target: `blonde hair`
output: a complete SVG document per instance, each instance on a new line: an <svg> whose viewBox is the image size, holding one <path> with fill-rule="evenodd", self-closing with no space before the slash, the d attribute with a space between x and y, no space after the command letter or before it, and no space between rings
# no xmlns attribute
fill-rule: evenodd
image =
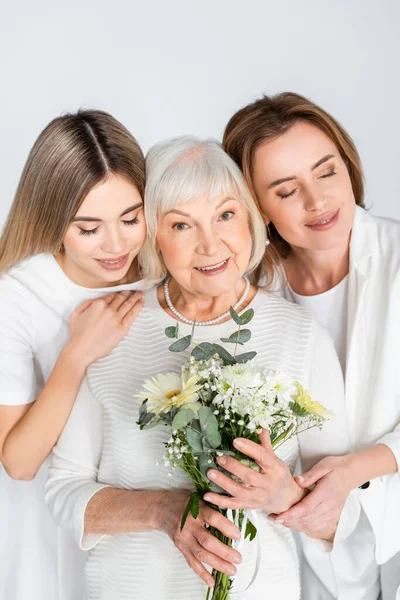
<svg viewBox="0 0 400 600"><path fill-rule="evenodd" d="M242 171L255 203L259 206L252 182L253 155L259 146L275 139L289 130L296 122L305 121L315 126L325 133L335 144L348 169L355 199L357 205L364 207L364 178L360 158L353 140L340 124L328 113L310 100L298 94L290 92L286 92L273 96L265 96L241 109L232 116L225 129L223 140L224 149L232 158ZM290 245L280 236L272 222L269 226L271 244L265 254L263 265L263 271L267 278L267 283L272 283L268 275L276 269L282 258L287 257L290 251Z"/></svg>
<svg viewBox="0 0 400 600"><path fill-rule="evenodd" d="M244 204L249 220L249 225L252 237L252 250L247 272L251 272L258 266L264 254L266 236L264 223L244 181L242 173L216 140L211 139L201 140L192 136L183 136L162 141L151 148L146 157L147 178L144 203L147 228L147 236L143 247L139 255L143 276L150 281L158 281L166 277L167 271L156 243L157 228L159 217L180 204L194 201L206 193L211 201L224 193L233 193Z"/></svg>
<svg viewBox="0 0 400 600"><path fill-rule="evenodd" d="M143 198L145 183L145 162L143 154L136 141L124 126L108 113L96 110L81 110L74 114L69 114L53 119L38 137L29 155L21 176L15 197L0 239L0 273L5 272L22 259L43 252L58 254L62 249L63 238L70 223L89 191L112 174L123 176L135 186Z"/></svg>

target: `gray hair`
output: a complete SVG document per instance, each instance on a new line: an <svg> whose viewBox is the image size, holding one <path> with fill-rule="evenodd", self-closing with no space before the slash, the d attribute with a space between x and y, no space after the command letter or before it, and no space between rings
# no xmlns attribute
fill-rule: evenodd
<svg viewBox="0 0 400 600"><path fill-rule="evenodd" d="M213 139L202 140L193 136L182 136L160 142L151 148L146 157L146 183L144 203L147 226L147 237L139 256L144 278L152 282L165 279L167 271L156 243L157 230L159 217L165 214L180 204L191 202L207 194L210 201L223 194L235 193L236 198L245 206L249 220L249 226L252 237L252 251L246 272L250 273L260 264L265 252L266 229L263 220L239 169L232 159L227 155L218 141Z"/></svg>

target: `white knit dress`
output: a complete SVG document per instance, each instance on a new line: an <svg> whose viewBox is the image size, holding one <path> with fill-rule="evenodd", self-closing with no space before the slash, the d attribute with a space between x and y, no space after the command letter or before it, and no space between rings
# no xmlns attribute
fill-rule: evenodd
<svg viewBox="0 0 400 600"><path fill-rule="evenodd" d="M160 306L155 288L146 293L144 308L125 338L112 353L92 366L79 394L70 419L54 451L53 463L46 489L46 499L57 523L68 529L82 548L89 550L86 570L88 600L204 600L207 587L188 566L183 556L166 534L157 531L108 535L84 534L83 529L84 513L88 501L98 490L108 486L131 490L190 488L191 484L184 473L176 473L170 478L166 467L157 464L164 452L164 443L171 435L162 427L141 431L137 425L139 404L135 397L144 380L160 372L178 371L191 352L175 354L167 350L171 342L164 334L165 327L175 323ZM260 290L250 305L255 311L255 317L251 323L252 338L245 350L257 350L256 363L284 371L303 383L314 397L337 414L324 432L312 432L308 462L315 453L315 462L322 454L340 452L343 427L343 393L340 368L329 336L304 310ZM248 600L279 597L285 600L298 600L300 596L299 568L295 544L291 531L281 525L272 523L259 511L258 533L262 551L260 568L255 583L239 597ZM196 328L195 341L217 341L235 331L235 324L230 321L219 325ZM293 470L298 456L298 444L295 438L282 446L278 454ZM256 545L253 541L241 573L239 568L238 587L244 588L251 574ZM180 334L191 333L191 327L180 324Z"/></svg>

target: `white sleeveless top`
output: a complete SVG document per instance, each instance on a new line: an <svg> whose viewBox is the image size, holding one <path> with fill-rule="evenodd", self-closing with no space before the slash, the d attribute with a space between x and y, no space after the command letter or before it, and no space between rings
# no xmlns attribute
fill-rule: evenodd
<svg viewBox="0 0 400 600"><path fill-rule="evenodd" d="M172 478L168 477L168 468L156 465L164 453L164 444L169 438L168 431L160 427L140 432L137 424L139 405L134 396L141 388L144 380L160 372L178 371L191 351L175 354L168 350L171 341L164 335L164 328L175 323L160 306L155 288L145 294L145 306L125 338L109 356L92 365L79 394L69 421L55 449L46 495L50 509L60 525L68 529L82 548L89 550L86 568L89 600L131 600L136 597L145 600L205 600L206 586L191 569L168 536L158 531L104 535L84 534L83 527L85 508L91 497L102 488L109 486L132 490L190 488L191 484L184 473L175 471ZM308 460L314 451L317 459L341 438L343 427L340 415L344 413L342 380L335 352L328 334L303 309L260 290L250 305L255 311L255 317L251 323L252 338L245 350L257 350L256 362L286 372L303 383L314 397L338 414L324 431L313 430L312 450L308 452ZM241 597L246 600L274 597L296 600L300 599L299 564L291 530L267 520L266 515L260 512L258 533L262 549L261 565L256 581ZM195 341L217 341L235 330L234 322L230 321L219 325L196 328ZM279 455L293 470L298 454L297 438L280 447ZM191 327L180 323L180 334L185 335L191 333ZM239 577L247 578L245 571Z"/></svg>

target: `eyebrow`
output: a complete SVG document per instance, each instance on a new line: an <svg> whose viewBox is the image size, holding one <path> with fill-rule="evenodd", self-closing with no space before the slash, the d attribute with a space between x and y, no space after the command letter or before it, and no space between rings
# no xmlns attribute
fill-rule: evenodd
<svg viewBox="0 0 400 600"><path fill-rule="evenodd" d="M177 209L173 209L169 211L165 214L177 214L188 218L192 218L190 214L184 212ZM238 200L234 198L230 197L227 197L222 200L215 208L215 210L218 210L223 205L229 201L233 201L238 202Z"/></svg>
<svg viewBox="0 0 400 600"><path fill-rule="evenodd" d="M84 221L85 222L100 222L103 220L95 217L79 216L77 216L72 219L72 222ZM121 213L120 217L121 217L133 211L142 206L143 206L143 202L140 202L126 209L126 210Z"/></svg>
<svg viewBox="0 0 400 600"><path fill-rule="evenodd" d="M329 160L335 157L334 156L333 154L330 154L325 156L320 159L311 167L311 171L313 171L320 166ZM271 189L271 188L281 184L282 183L296 179L295 175L284 178L278 179L272 182L269 185L267 189Z"/></svg>

